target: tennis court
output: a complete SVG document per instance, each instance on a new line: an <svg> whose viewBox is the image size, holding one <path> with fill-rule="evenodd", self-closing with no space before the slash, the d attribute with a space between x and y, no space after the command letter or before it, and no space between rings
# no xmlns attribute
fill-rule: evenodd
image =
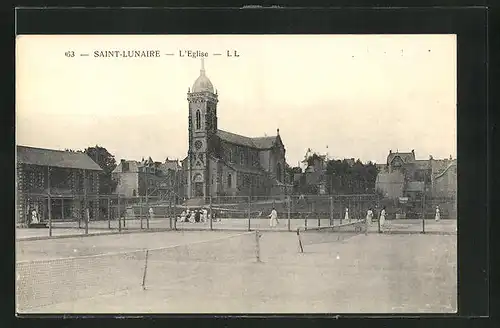
<svg viewBox="0 0 500 328"><path fill-rule="evenodd" d="M127 234L16 242L18 308L21 313L273 313L356 313L360 312L381 313L437 312L448 313L456 311L457 266L456 236L431 234L367 234L335 232L317 232L312 229L301 234L304 244L304 253L299 252L297 233L291 232L261 232L258 239L255 232L215 231L171 231L152 233ZM334 238L340 234L345 237Z"/></svg>

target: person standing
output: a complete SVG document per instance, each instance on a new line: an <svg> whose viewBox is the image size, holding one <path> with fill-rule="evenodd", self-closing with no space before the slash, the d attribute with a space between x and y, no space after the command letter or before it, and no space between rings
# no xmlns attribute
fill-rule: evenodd
<svg viewBox="0 0 500 328"><path fill-rule="evenodd" d="M349 217L349 210L347 207L345 210L345 214L344 219L346 222L350 220Z"/></svg>
<svg viewBox="0 0 500 328"><path fill-rule="evenodd" d="M436 222L440 221L440 211L439 206L436 206L435 215L435 220Z"/></svg>
<svg viewBox="0 0 500 328"><path fill-rule="evenodd" d="M154 211L152 207L150 207L149 210L149 216L150 220L152 220L154 216Z"/></svg>
<svg viewBox="0 0 500 328"><path fill-rule="evenodd" d="M368 209L366 217L366 232L368 232L373 216L373 212L370 207L370 209Z"/></svg>
<svg viewBox="0 0 500 328"><path fill-rule="evenodd" d="M206 208L203 208L202 213L202 222L207 222L208 220L208 212Z"/></svg>
<svg viewBox="0 0 500 328"><path fill-rule="evenodd" d="M382 209L381 213L380 214L380 226L382 227L385 223L386 212L386 208L385 205Z"/></svg>
<svg viewBox="0 0 500 328"><path fill-rule="evenodd" d="M270 227L275 227L275 222L277 225L278 221L278 217L277 212L273 206L270 216L269 214L270 220Z"/></svg>
<svg viewBox="0 0 500 328"><path fill-rule="evenodd" d="M31 224L37 224L39 223L38 216L37 212L35 208L34 207L31 213Z"/></svg>

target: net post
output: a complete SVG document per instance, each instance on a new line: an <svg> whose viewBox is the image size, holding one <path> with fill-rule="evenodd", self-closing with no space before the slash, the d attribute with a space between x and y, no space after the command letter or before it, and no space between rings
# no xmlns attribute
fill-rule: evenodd
<svg viewBox="0 0 500 328"><path fill-rule="evenodd" d="M145 253L145 261L143 273L142 282L142 289L145 290L146 290L146 278L147 274L148 260L149 250L146 250Z"/></svg>
<svg viewBox="0 0 500 328"><path fill-rule="evenodd" d="M117 216L118 222L118 227L120 233L122 230L122 223L121 214L120 199L120 194L117 194L117 210L118 218Z"/></svg>
<svg viewBox="0 0 500 328"><path fill-rule="evenodd" d="M261 262L260 253L260 238L261 236L259 230L257 230L255 231L256 247L256 260L257 262Z"/></svg>
<svg viewBox="0 0 500 328"><path fill-rule="evenodd" d="M213 228L213 214L212 210L213 212L212 205L212 195L210 195L209 200L209 221L210 229L212 232Z"/></svg>
<svg viewBox="0 0 500 328"><path fill-rule="evenodd" d="M51 197L49 192L48 197L48 217L49 233L49 237L53 236L52 235L52 221L51 204Z"/></svg>
<svg viewBox="0 0 500 328"><path fill-rule="evenodd" d="M308 215L309 214L305 213L305 221L304 219L305 223L304 221L305 230L307 230L308 222Z"/></svg>
<svg viewBox="0 0 500 328"><path fill-rule="evenodd" d="M288 194L287 199L288 204L287 217L288 221L287 223L288 227L288 231L291 231L291 207L292 201L291 203L291 198Z"/></svg>
<svg viewBox="0 0 500 328"><path fill-rule="evenodd" d="M298 239L298 241L301 254L302 253L304 252L303 250L303 246L300 233L300 227L298 227L296 231L296 232Z"/></svg>
<svg viewBox="0 0 500 328"><path fill-rule="evenodd" d="M248 196L248 215L247 213L248 217L248 231L251 231L251 218L250 214L251 210L251 198L252 197Z"/></svg>
<svg viewBox="0 0 500 328"><path fill-rule="evenodd" d="M111 198L112 197L108 196L108 199L107 206L108 204L107 208L108 206L107 214L108 228L110 231L111 227Z"/></svg>

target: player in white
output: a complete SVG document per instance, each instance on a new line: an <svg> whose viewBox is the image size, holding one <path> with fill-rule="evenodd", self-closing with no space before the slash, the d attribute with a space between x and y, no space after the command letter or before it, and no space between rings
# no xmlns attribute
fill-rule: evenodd
<svg viewBox="0 0 500 328"><path fill-rule="evenodd" d="M440 221L440 211L439 206L436 206L435 215L435 220L436 222Z"/></svg>
<svg viewBox="0 0 500 328"><path fill-rule="evenodd" d="M274 227L276 222L277 225L279 223L278 218L277 212L274 207L273 208L270 215L269 214L270 220L270 227Z"/></svg>
<svg viewBox="0 0 500 328"><path fill-rule="evenodd" d="M345 214L344 219L345 221L349 221L350 220L349 215L349 210L347 207L345 210Z"/></svg>
<svg viewBox="0 0 500 328"><path fill-rule="evenodd" d="M208 212L206 208L203 208L202 213L201 221L203 222L207 222L208 218Z"/></svg>
<svg viewBox="0 0 500 328"><path fill-rule="evenodd" d="M149 210L149 216L150 220L152 220L154 216L154 211L152 207L150 207Z"/></svg>
<svg viewBox="0 0 500 328"><path fill-rule="evenodd" d="M370 209L367 210L366 219L365 218L366 222L366 232L368 232L369 228L370 227L373 216L373 212L370 207Z"/></svg>
<svg viewBox="0 0 500 328"><path fill-rule="evenodd" d="M381 227L384 226L385 222L386 212L385 206L384 206L380 214L380 225Z"/></svg>
<svg viewBox="0 0 500 328"><path fill-rule="evenodd" d="M185 222L186 216L186 212L184 211L182 211L180 215L180 218L181 222Z"/></svg>
<svg viewBox="0 0 500 328"><path fill-rule="evenodd" d="M33 224L37 224L39 223L38 216L36 209L34 208L31 213L31 223Z"/></svg>

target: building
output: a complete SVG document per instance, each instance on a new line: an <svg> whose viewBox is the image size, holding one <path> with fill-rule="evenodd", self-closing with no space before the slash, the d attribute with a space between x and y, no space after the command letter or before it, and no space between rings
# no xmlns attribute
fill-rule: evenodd
<svg viewBox="0 0 500 328"><path fill-rule="evenodd" d="M84 209L84 201L88 200L91 217L99 217L99 203L97 199L99 188L99 174L103 171L92 159L83 152L63 151L22 146L17 146L17 163L16 178L17 200L17 223L23 225L28 222L28 214L35 208L42 220L48 220L49 214L53 220L77 220L83 217ZM49 202L52 206L49 211Z"/></svg>
<svg viewBox="0 0 500 328"><path fill-rule="evenodd" d="M430 156L428 160L420 160L416 159L414 149L410 152L393 152L390 150L388 155L386 164L382 166L378 166L379 171L376 182L376 189L380 191L385 197L394 199L400 197L418 198L425 190L430 197L437 198L447 198L456 199L457 184L456 159L441 159L437 160Z"/></svg>
<svg viewBox="0 0 500 328"><path fill-rule="evenodd" d="M276 135L265 137L248 137L232 133L219 129L217 111L218 95L206 74L202 57L202 64L200 75L196 80L187 95L189 110L188 118L189 124L189 141L187 157L182 161L184 176L185 194L188 199L195 198L199 199L209 196L238 196L242 195L251 196L278 195L290 191L291 185L285 182L285 148L278 129Z"/></svg>
<svg viewBox="0 0 500 328"><path fill-rule="evenodd" d="M122 159L115 169L112 173L112 177L117 183L115 193L125 197L148 196L164 199L172 197L177 203L182 197L182 169L178 160L171 160L168 158L163 162L153 161L150 156L147 160L142 159L141 161L129 160Z"/></svg>

